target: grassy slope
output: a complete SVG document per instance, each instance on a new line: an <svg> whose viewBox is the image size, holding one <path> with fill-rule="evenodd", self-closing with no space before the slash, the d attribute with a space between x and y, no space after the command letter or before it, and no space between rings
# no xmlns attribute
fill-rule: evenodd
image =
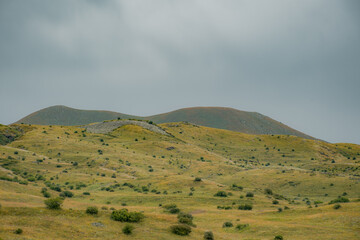
<svg viewBox="0 0 360 240"><path fill-rule="evenodd" d="M351 201L360 197L359 179L360 169L360 145L332 144L289 136L251 135L181 123L161 124L174 138L156 134L137 126L124 126L107 135L84 133L78 127L44 126L35 126L19 139L6 146L0 146L0 176L25 180L30 176L43 175L46 180L61 185L64 190L74 186L74 197L65 199L63 211L52 211L44 209L43 198L40 192L45 182L40 180L23 185L18 183L0 180L0 202L3 206L0 212L1 222L0 237L4 239L17 239L13 230L19 227L24 230L23 237L27 239L115 239L201 239L205 230L213 230L216 239L271 239L279 233L287 239L356 239L359 233L360 202L343 203L341 209L335 210L327 202L346 192ZM122 224L109 219L111 211L102 209L98 217L84 215L84 209L91 205L121 208L124 202L129 210L144 211L146 217L143 222L136 224L134 234L128 237L121 233ZM184 211L193 213L196 226L189 237L179 237L170 233L168 228L177 221L176 216L165 213L158 203L175 203ZM249 228L239 232L234 229L223 229L222 224L226 221L251 224ZM236 206L250 202L254 207L253 211L221 210L216 206ZM114 188L115 183L132 183L138 188L146 186L161 193L146 193L123 186ZM279 199L280 205L273 205L274 196L268 196L263 193L265 188L270 188L277 194L283 195L287 200ZM234 195L223 198L212 196L219 190L230 192ZM243 186L244 190L236 191L229 188L234 183ZM92 222L102 222L106 227L100 228L92 226ZM290 210L278 213L276 208L288 206ZM254 192L255 198L244 197L247 192ZM75 189L80 182L87 184L85 188ZM201 177L203 182L193 182L195 176ZM191 186L195 188L193 196L189 196ZM58 192L50 190L51 196L57 196ZM113 192L100 190L108 186ZM86 191L91 192L90 196L82 195ZM323 201L315 207L314 201ZM311 209L305 202L310 201ZM103 154L99 155L98 150L102 150ZM155 171L149 172L150 166ZM76 161L78 166L71 165Z"/></svg>

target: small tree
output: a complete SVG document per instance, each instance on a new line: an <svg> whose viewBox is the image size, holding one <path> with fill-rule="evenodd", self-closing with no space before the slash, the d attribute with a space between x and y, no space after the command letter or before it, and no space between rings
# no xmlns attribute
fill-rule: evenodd
<svg viewBox="0 0 360 240"><path fill-rule="evenodd" d="M60 198L50 198L44 201L44 202L48 209L61 209L61 206L63 202L64 201Z"/></svg>

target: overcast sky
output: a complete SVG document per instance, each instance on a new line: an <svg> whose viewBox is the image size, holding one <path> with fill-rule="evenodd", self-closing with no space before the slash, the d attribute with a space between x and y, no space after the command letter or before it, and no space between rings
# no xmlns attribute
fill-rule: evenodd
<svg viewBox="0 0 360 240"><path fill-rule="evenodd" d="M332 142L350 142L360 144L360 1L356 0L202 0L141 0L114 1L94 0L83 1L77 0L60 1L42 0L0 0L0 123L9 124L34 111L53 105L62 105L82 109L110 110L135 115L146 116L191 106L221 106L262 113L310 135Z"/></svg>

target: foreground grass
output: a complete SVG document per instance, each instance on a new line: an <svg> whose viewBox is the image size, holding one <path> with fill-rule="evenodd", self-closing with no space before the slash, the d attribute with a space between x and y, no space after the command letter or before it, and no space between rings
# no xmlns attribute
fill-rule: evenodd
<svg viewBox="0 0 360 240"><path fill-rule="evenodd" d="M332 144L288 136L250 135L180 123L160 125L174 136L159 135L137 126L124 126L108 134L91 134L78 127L48 126L27 126L23 136L8 145L0 147L0 238L5 239L202 239L204 232L211 229L216 239L273 239L275 235L282 235L286 239L357 239L360 233L360 204L357 200L360 196L360 146L351 144ZM98 216L85 215L85 209L89 206L119 209L126 208L132 211L142 211L146 217L142 222L133 224L135 229L129 237L121 232L124 224L110 219L111 210L101 210ZM193 214L195 226L189 236L181 237L170 233L170 226L177 223L177 216L164 212L160 205L174 202L183 212ZM63 210L53 211L44 208L44 197L41 191L44 186L53 198L60 194L48 186L58 186L63 191L71 191L75 196L64 200ZM342 203L338 210L327 203L339 196L350 198L351 203ZM235 228L223 228L223 223L228 221L236 224L250 224L240 231ZM254 206L251 211L238 210L238 205L247 204ZM217 191L225 191L228 197L214 197ZM13 233L18 227L24 231L21 235ZM272 195L264 194L267 187L273 191ZM100 222L105 226L99 227L91 225ZM254 193L254 197L246 197L248 192ZM198 183L194 181L195 177L202 178ZM233 188L233 184L243 188ZM279 204L272 204L275 199Z"/></svg>

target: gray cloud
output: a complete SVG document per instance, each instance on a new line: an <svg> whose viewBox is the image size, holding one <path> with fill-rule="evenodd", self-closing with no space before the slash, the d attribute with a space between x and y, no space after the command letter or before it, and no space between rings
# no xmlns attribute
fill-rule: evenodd
<svg viewBox="0 0 360 240"><path fill-rule="evenodd" d="M139 115L149 115L190 106L226 106L244 110L260 112L316 137L335 142L349 142L360 143L360 111L358 105L360 101L360 50L359 5L357 0L288 0L229 1L196 0L172 1L168 0L146 1L133 0L129 1L55 1L37 0L25 1L0 1L0 123L10 123L31 112L50 105L61 104L84 109L105 109Z"/></svg>

